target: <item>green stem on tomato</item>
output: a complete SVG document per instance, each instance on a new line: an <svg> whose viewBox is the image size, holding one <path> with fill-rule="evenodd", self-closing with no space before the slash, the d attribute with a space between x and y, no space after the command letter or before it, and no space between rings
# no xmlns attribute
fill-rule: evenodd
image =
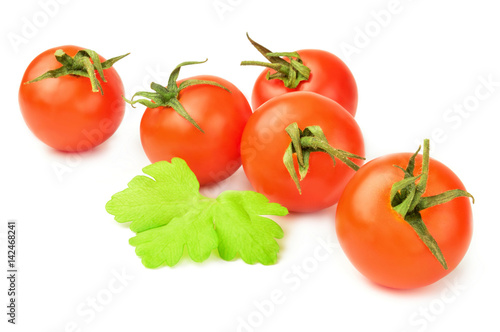
<svg viewBox="0 0 500 332"><path fill-rule="evenodd" d="M194 79L183 81L178 87L177 82L180 70L183 66L197 64L205 63L208 59L198 62L193 61L189 62L184 62L175 67L169 78L167 88L161 85L153 82L151 84L151 88L155 92L140 91L135 93L130 100L123 97L125 101L133 106L137 103L141 104L149 108L165 107L169 107L176 111L181 116L188 121L200 131L204 133L202 129L185 109L178 99L179 93L185 88L196 85L212 85L223 89L231 93L227 88L217 82L206 80L198 80ZM142 99L134 100L137 96L146 98L148 99Z"/></svg>
<svg viewBox="0 0 500 332"><path fill-rule="evenodd" d="M263 66L277 71L273 74L267 73L266 78L267 80L276 79L282 80L284 84L287 88L296 89L300 82L308 80L310 75L310 69L304 65L300 55L296 52L285 52L273 53L268 49L251 39L247 32L247 37L252 44L270 63L257 61L242 61L240 65L248 65ZM284 56L288 61L283 58Z"/></svg>
<svg viewBox="0 0 500 332"><path fill-rule="evenodd" d="M104 70L112 67L116 62L130 54L129 53L101 62L98 54L94 51L86 49L78 51L74 57L67 55L62 49L58 49L54 54L57 61L62 64L62 67L48 71L34 79L24 83L25 84L30 84L49 78L55 78L68 75L87 77L90 80L92 91L103 93L101 85L97 79L95 71L97 71L102 81L106 82L104 74Z"/></svg>
<svg viewBox="0 0 500 332"><path fill-rule="evenodd" d="M405 178L393 184L390 195L391 206L413 229L419 237L443 267L444 269L448 269L445 257L436 241L429 232L424 222L420 213L423 210L437 205L444 204L458 197L471 197L474 203L474 197L469 193L460 189L450 190L437 195L422 197L426 190L428 179L430 158L429 149L430 143L428 139L424 139L424 145L422 163L422 172L418 175L414 177L415 160L420 148L411 156L406 169L404 169L396 165L393 165L402 170Z"/></svg>
<svg viewBox="0 0 500 332"><path fill-rule="evenodd" d="M299 128L297 123L291 123L285 130L290 137L291 141L285 152L283 158L283 162L288 172L295 183L300 194L302 193L300 183L306 176L309 168L309 158L311 153L316 152L323 152L328 154L332 159L335 167L337 158L356 172L360 167L348 158L355 159L365 160L365 158L343 150L333 148L328 142L324 133L320 126L309 126L302 130ZM293 154L296 153L299 171L300 181L295 169Z"/></svg>

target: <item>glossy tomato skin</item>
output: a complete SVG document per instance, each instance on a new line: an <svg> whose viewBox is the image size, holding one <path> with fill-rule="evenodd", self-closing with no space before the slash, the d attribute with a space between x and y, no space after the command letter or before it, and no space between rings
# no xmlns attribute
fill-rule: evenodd
<svg viewBox="0 0 500 332"><path fill-rule="evenodd" d="M247 176L255 190L265 195L270 201L280 203L292 211L299 212L307 212L316 211L330 206L336 203L349 179L354 175L354 171L338 160L334 166L333 161L327 153L319 152L311 153L309 171L305 179L301 181L302 195L298 190L283 163L283 156L291 141L285 129L290 123L297 122L299 128L303 129L308 126L319 125L323 130L329 144L335 148L351 152L364 157L364 143L361 131L353 117L335 101L311 92L296 92L271 99L256 110L249 120L243 134L241 147L242 151L242 163ZM355 160L358 165L362 164L362 160Z"/></svg>
<svg viewBox="0 0 500 332"><path fill-rule="evenodd" d="M90 149L106 141L117 129L123 118L125 107L125 103L122 98L124 91L122 81L114 68L104 69L105 83L98 77L103 90L103 95L99 92L92 92L89 78L70 75L46 79L30 84L23 83L33 79L50 70L62 67L53 54L56 50L61 49L70 56L74 56L82 47L67 45L46 50L35 58L25 71L19 91L19 102L21 111L26 123L35 136L48 145L55 149L68 152L83 151ZM102 62L106 60L100 56Z"/></svg>
<svg viewBox="0 0 500 332"><path fill-rule="evenodd" d="M174 157L179 157L185 160L197 177L201 185L210 184L223 180L235 172L241 165L240 145L241 137L245 125L252 112L250 106L245 97L237 87L228 81L219 77L207 75L201 75L186 79L208 80L216 82L226 87L230 92L216 86L204 85L191 86L182 90L179 95L178 99L190 115L203 130L204 134L169 107L147 108L143 116L140 127L142 147L152 163L162 160L170 161ZM177 81L178 85L185 80Z"/></svg>
<svg viewBox="0 0 500 332"><path fill-rule="evenodd" d="M281 80L277 79L267 80L266 76L268 72L274 73L274 70L266 69L258 76L253 89L252 98L252 106L254 110L271 98L291 92L300 91L309 91L314 92L329 98L337 102L354 116L356 112L358 100L357 86L354 77L349 69L342 60L333 54L322 50L305 49L298 51L304 64L312 70L308 80L300 82L296 89L288 89Z"/></svg>
<svg viewBox="0 0 500 332"><path fill-rule="evenodd" d="M464 197L457 198L447 203L429 208L421 211L422 218L430 233L436 240L447 262L448 270L444 269L419 238L414 230L390 206L390 190L393 184L403 178L402 172L392 165L398 165L406 169L411 153L398 153L374 159L363 166L349 182L338 204L336 215L336 230L340 244L350 261L361 273L374 282L390 288L405 289L421 287L431 284L444 277L456 267L464 256L470 244L472 233L472 214L469 199ZM425 196L430 196L454 189L466 190L459 178L443 164L431 158L429 165L429 175ZM422 158L420 154L416 160L415 174L420 174Z"/></svg>

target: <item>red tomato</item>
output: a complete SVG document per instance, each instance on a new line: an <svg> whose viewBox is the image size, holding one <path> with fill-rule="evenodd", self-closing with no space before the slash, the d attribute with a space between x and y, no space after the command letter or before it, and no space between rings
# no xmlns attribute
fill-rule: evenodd
<svg viewBox="0 0 500 332"><path fill-rule="evenodd" d="M464 197L456 198L449 202L420 211L423 221L439 246L447 262L448 270L444 269L420 239L410 225L391 207L390 192L393 184L403 179L403 172L392 165L394 164L406 169L411 153L399 153L378 158L369 162L360 169L348 184L338 204L336 216L336 229L339 242L352 264L369 279L384 286L403 289L421 287L435 282L451 272L460 262L468 249L472 233L472 215L469 199ZM423 196L433 196L452 189L465 189L461 181L451 170L441 163L431 158L429 164L429 174L426 191ZM422 155L417 155L414 174L419 174L422 169Z"/></svg>
<svg viewBox="0 0 500 332"><path fill-rule="evenodd" d="M241 166L240 147L241 136L245 125L252 112L249 104L245 97L237 87L228 81L215 76L201 75L178 81L178 85L186 80L207 80L217 82L231 91L229 92L219 87L208 85L194 85L181 90L178 99L185 109L198 125L203 129L204 133L199 130L170 107L147 108L143 116L140 127L142 145L148 157L152 163L162 160L170 161L174 157L179 157L185 160L195 174L202 185L221 181L235 172Z"/></svg>
<svg viewBox="0 0 500 332"><path fill-rule="evenodd" d="M293 211L305 212L323 209L336 203L348 181L355 173L352 169L337 159L335 167L330 156L323 152L312 152L310 156L310 167L306 177L301 181L302 195L299 191L283 163L283 156L291 141L284 129L290 124L296 122L301 130L308 126L321 126L330 146L362 156L364 155L364 144L361 131L353 117L342 107L334 101L315 93L309 92L297 92L280 96L272 99L258 108L250 118L243 133L241 149L242 153L242 162L246 175L255 189L266 196L273 202L279 203ZM355 164L361 165L362 161L356 159Z"/></svg>
<svg viewBox="0 0 500 332"><path fill-rule="evenodd" d="M68 45L46 50L35 58L25 71L19 91L19 101L22 114L26 123L35 136L48 145L58 150L71 152L88 150L104 142L116 131L122 120L125 108L125 102L121 99L124 92L122 81L114 68L104 69L105 82L97 75L103 94L91 90L90 80L85 77L70 75L46 79L28 84L23 84L50 70L62 67L53 54L60 48L71 57L84 48ZM106 61L101 56L101 61Z"/></svg>
<svg viewBox="0 0 500 332"><path fill-rule="evenodd" d="M325 51L319 50L308 49L298 51L304 65L311 70L309 80L300 82L296 89L288 89L281 80L277 79L266 80L266 76L268 72L275 73L273 69L266 69L260 74L255 83L252 95L252 106L254 110L271 98L295 91L308 91L315 92L336 101L354 116L356 112L358 98L356 82L351 72L344 62L335 55Z"/></svg>

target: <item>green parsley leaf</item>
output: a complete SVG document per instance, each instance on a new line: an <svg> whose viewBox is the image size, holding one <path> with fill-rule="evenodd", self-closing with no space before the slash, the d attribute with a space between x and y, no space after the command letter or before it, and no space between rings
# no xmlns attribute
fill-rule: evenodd
<svg viewBox="0 0 500 332"><path fill-rule="evenodd" d="M274 215L283 216L288 214L287 208L275 203L269 203L266 197L258 193L249 191L227 191L221 194L215 199L204 197L199 192L199 182L184 160L174 157L171 162L161 161L143 168L143 172L151 177L138 175L128 184L128 188L114 195L106 205L106 209L120 223L131 222L130 229L138 234L129 240L131 245L136 247L136 252L146 267L153 268L165 265L172 266L176 265L182 257L185 248L193 261L202 262L209 257L213 249L218 248L220 257L226 260L232 260L238 255L248 264L260 263L264 265L276 264L279 248L276 239L283 238L283 232L280 226L270 219L261 215Z"/></svg>
<svg viewBox="0 0 500 332"><path fill-rule="evenodd" d="M169 266L173 266L178 263L186 246L190 257L196 262L201 262L209 257L213 249L217 248L218 244L218 238L214 228L210 208L206 209L195 209L185 214L184 216L175 218L167 225L152 229L139 233L134 237L130 239L130 244L136 247L136 254L141 257L144 265L149 268L155 268L165 264Z"/></svg>
<svg viewBox="0 0 500 332"><path fill-rule="evenodd" d="M214 215L216 230L219 237L219 253L221 257L226 260L232 260L238 253L245 262L249 264L254 264L257 262L267 265L275 264L277 260L277 255L279 247L274 238L283 238L283 232L280 226L273 221L259 215L278 215L282 216L288 213L287 209L276 203L269 203L266 197L261 194L250 191L243 192L233 191L227 191L219 195L214 206L215 211Z"/></svg>
<svg viewBox="0 0 500 332"><path fill-rule="evenodd" d="M199 192L199 184L196 177L183 160L175 157L171 163L161 162L147 166L142 171L150 177L140 175L133 178L129 183L127 189L114 195L106 205L106 211L115 216L115 220L121 223L131 222L130 229L135 232L140 232L168 224L172 219L185 215L202 196Z"/></svg>

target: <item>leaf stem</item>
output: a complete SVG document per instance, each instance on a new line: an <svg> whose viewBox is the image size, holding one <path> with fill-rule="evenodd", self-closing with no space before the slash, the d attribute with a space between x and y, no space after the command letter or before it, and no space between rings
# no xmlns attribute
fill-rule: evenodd
<svg viewBox="0 0 500 332"><path fill-rule="evenodd" d="M26 82L23 84L30 84L49 78L54 78L69 75L85 77L89 78L93 92L97 92L104 93L101 85L96 76L95 72L97 71L102 81L106 82L103 70L111 68L114 63L130 54L129 53L101 62L98 54L94 51L87 49L81 50L73 57L66 54L61 48L55 51L54 55L57 61L62 64L62 67L48 71L34 79Z"/></svg>
<svg viewBox="0 0 500 332"><path fill-rule="evenodd" d="M177 82L180 73L180 69L185 66L204 63L209 59L202 61L194 61L184 62L176 66L169 77L167 88L154 82L151 83L151 89L156 92L139 91L135 93L130 100L123 97L125 101L133 106L134 104L139 103L149 108L167 107L171 108L190 123L201 132L204 133L203 129L198 124L190 115L183 106L178 99L180 92L185 88L196 85L210 85L218 87L225 90L230 93L232 92L222 85L216 82L207 80L198 80L194 79L183 81L178 87ZM133 100L137 96L148 98L148 99Z"/></svg>
<svg viewBox="0 0 500 332"><path fill-rule="evenodd" d="M430 140L425 138L424 143L422 162L422 172L418 175L414 177L415 161L421 147L410 157L406 170L396 165L393 165L404 172L404 178L393 184L390 195L391 205L394 210L404 218L417 234L422 241L445 269L449 268L438 244L429 232L422 219L420 211L437 205L444 204L458 197L471 197L474 203L474 197L469 193L460 189L449 190L438 195L423 197L425 193L428 181L430 158Z"/></svg>
<svg viewBox="0 0 500 332"><path fill-rule="evenodd" d="M335 167L337 158L356 172L360 167L350 159L354 159L365 160L365 158L343 150L333 148L328 142L324 133L320 126L309 126L302 130L300 129L295 121L285 129L291 140L290 144L287 148L283 157L283 162L287 170L295 183L300 195L302 192L300 182L307 174L309 167L309 159L310 153L317 152L323 152L328 154L332 159ZM299 167L300 181L295 171L293 156L294 152L296 154Z"/></svg>
<svg viewBox="0 0 500 332"><path fill-rule="evenodd" d="M247 33L247 37L251 44L271 63L256 61L242 61L240 64L244 66L251 65L267 67L276 71L274 74L267 73L266 78L267 80L280 79L288 89L296 89L300 82L308 80L310 75L310 68L304 65L300 55L298 52L273 52L251 39Z"/></svg>

